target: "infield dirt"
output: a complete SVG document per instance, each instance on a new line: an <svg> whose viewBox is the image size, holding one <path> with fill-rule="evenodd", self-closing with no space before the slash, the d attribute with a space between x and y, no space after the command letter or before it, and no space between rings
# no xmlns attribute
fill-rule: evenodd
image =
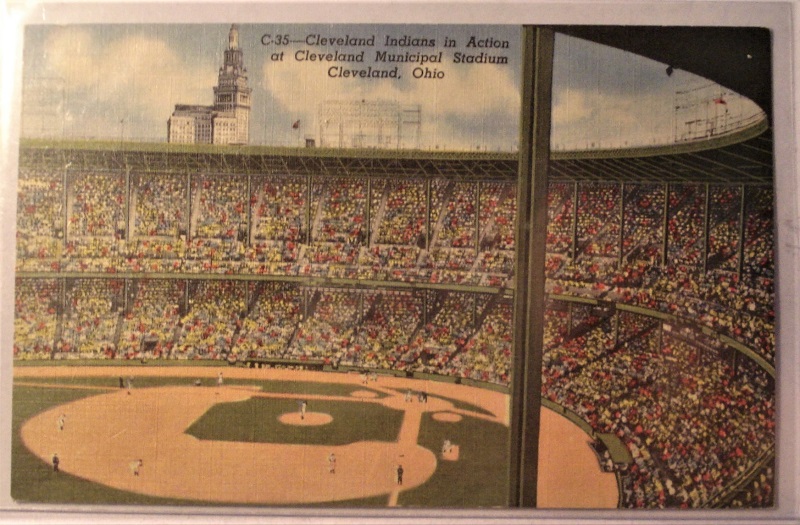
<svg viewBox="0 0 800 525"><path fill-rule="evenodd" d="M438 455L418 444L421 416L428 411L439 421L457 421L466 416L508 425L506 394L464 385L383 376L346 396L270 393L238 385L191 387L189 379L200 378L211 384L221 369L227 379L287 380L314 383L360 384L360 375L296 370L201 367L61 367L16 367L15 384L33 385L45 378L128 376L143 376L186 377L188 385L125 389L95 387L107 392L48 409L25 422L20 433L26 447L48 464L56 451L61 459L60 469L81 478L123 490L156 496L232 504L292 505L342 501L386 495L388 506L397 503L399 493L423 485L437 469ZM403 422L396 442L363 441L336 446L289 443L281 444L199 440L184 431L215 404L248 400L253 397L308 399L310 407L315 399L381 404L403 412ZM614 475L601 473L587 443L588 437L566 420L548 410L543 410L540 464L539 502L544 508L615 507L618 500ZM332 416L310 410L302 420L298 411L284 413L276 424L325 426ZM406 389L428 392L428 403L404 399ZM327 458L332 451L337 459L335 475L329 472ZM136 476L128 465L141 458L144 464ZM403 485L397 485L396 468L403 464ZM475 411L456 406L448 399L481 408ZM63 431L58 429L57 421L61 414L68 414Z"/></svg>

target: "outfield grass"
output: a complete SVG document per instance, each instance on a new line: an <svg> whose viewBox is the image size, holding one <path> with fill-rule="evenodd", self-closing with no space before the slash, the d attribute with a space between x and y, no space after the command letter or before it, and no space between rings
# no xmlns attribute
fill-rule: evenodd
<svg viewBox="0 0 800 525"><path fill-rule="evenodd" d="M509 475L508 465L509 429L500 424L472 418L464 418L458 422L441 422L433 419L432 414L426 413L422 418L419 440L419 444L435 453L439 458L436 471L423 485L400 494L398 504L405 506L448 507L474 508L479 507L508 507ZM459 461L445 461L440 458L442 443L446 438L459 447Z"/></svg>
<svg viewBox="0 0 800 525"><path fill-rule="evenodd" d="M203 440L273 443L292 443L312 445L344 445L360 441L377 441L392 442L397 441L404 413L371 402L355 401L350 402L338 401L314 400L308 403L308 411L328 413L333 417L333 421L325 425L313 426L286 425L278 422L279 415L298 411L298 401L290 399L275 399L254 397L242 402L216 404L187 429L187 433Z"/></svg>
<svg viewBox="0 0 800 525"><path fill-rule="evenodd" d="M455 409L469 411L488 416L495 416L492 412L481 407L467 402L447 397L429 394L428 399L436 398L444 400L452 404ZM402 394L406 393L408 389L392 389L395 391ZM416 392L412 392L413 399L416 399Z"/></svg>
<svg viewBox="0 0 800 525"><path fill-rule="evenodd" d="M76 376L69 378L36 378L37 383L53 383L53 388L14 385L12 399L11 498L21 503L116 505L181 506L220 506L220 503L155 497L116 489L82 479L64 472L54 473L51 465L31 453L23 444L20 435L20 430L25 421L39 413L55 406L102 393L97 391L72 389L63 387L81 385L118 387L118 381L114 378ZM314 507L384 507L387 502L386 495L338 502L322 503ZM186 378L153 377L151 386L186 385ZM318 387L350 385L329 385L312 383L308 385ZM237 505L247 507L265 507L265 504Z"/></svg>
<svg viewBox="0 0 800 525"><path fill-rule="evenodd" d="M335 418L330 424L317 427L299 427L277 424L279 414L298 410L296 400L253 398L248 401L216 405L187 430L202 439L266 442L288 442L337 445L361 440L396 441L402 421L402 412L364 401L339 401L309 400L308 412L327 412ZM401 493L399 505L419 507L506 507L508 494L508 428L502 425L467 417L456 423L435 421L430 414L423 414L418 443L438 456L444 438L460 446L460 459L456 462L440 460L434 475L420 487ZM19 502L117 505L121 504L197 506L220 506L218 503L153 497L114 489L61 472L56 475L50 465L32 454L22 444L19 430L25 421L48 408L104 392L68 388L82 385L118 388L118 378L74 376L61 378L27 378L18 382L52 383L52 387L15 385L13 397L12 475L11 496ZM366 386L287 381L230 380L226 379L224 384L258 386L267 392L296 394L347 395ZM384 507L387 503L386 495L340 502L315 504L311 507ZM172 377L136 377L133 388L191 384L191 379ZM470 404L447 399L462 408L477 409ZM204 385L214 386L215 378L204 378Z"/></svg>
<svg viewBox="0 0 800 525"><path fill-rule="evenodd" d="M371 391L377 396L373 399L379 399L387 397L385 393L360 385L298 381L245 379L232 379L224 378L225 386L241 386L256 387L266 393L280 393L298 395L317 395L350 397L353 392L367 390ZM108 376L85 376L76 375L67 377L32 377L20 378L15 381L19 384L30 383L72 386L80 386L84 385L113 388L119 388L119 378ZM191 378L184 377L138 376L132 380L133 389L166 386L196 386L194 382L200 380L200 387L216 387L217 381L215 377ZM123 382L128 376L124 375Z"/></svg>
<svg viewBox="0 0 800 525"><path fill-rule="evenodd" d="M185 505L198 503L189 501L147 496L115 489L85 480L64 472L54 473L50 464L44 462L27 450L20 437L20 430L23 422L50 407L98 394L92 391L57 388L47 388L15 386L13 391L11 477L11 497L18 502L89 504Z"/></svg>

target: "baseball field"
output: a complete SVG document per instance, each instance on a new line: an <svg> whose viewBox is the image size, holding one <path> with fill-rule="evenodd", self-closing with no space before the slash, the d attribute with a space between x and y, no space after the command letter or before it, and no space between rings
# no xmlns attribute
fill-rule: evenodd
<svg viewBox="0 0 800 525"><path fill-rule="evenodd" d="M437 381L391 376L289 369L204 366L37 366L15 366L13 402L12 497L18 502L96 504L277 506L418 507L506 507L509 493L509 441L508 394L489 389ZM583 431L559 415L543 409L538 493L540 507L616 507L618 497L615 476L601 472ZM58 455L57 472L52 459Z"/></svg>

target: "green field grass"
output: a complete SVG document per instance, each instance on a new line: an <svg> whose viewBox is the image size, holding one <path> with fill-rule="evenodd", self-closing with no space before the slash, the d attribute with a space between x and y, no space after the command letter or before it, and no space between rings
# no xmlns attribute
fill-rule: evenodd
<svg viewBox="0 0 800 525"><path fill-rule="evenodd" d="M367 390L375 393L375 399L385 398L386 394L368 387L346 384L299 381L244 379L230 379L226 378L223 383L227 386L241 386L256 387L261 391L269 393L281 393L297 395L351 396L353 392ZM81 386L85 385L98 387L119 388L119 377L89 376L74 375L67 377L50 377L20 378L15 381L19 384L30 383L70 386ZM200 387L211 387L217 384L215 377L192 378L182 377L138 376L132 380L133 389L166 386L195 386L196 381L200 381Z"/></svg>
<svg viewBox="0 0 800 525"><path fill-rule="evenodd" d="M55 386L51 388L15 386L12 399L12 446L11 469L11 498L20 503L71 504L78 505L131 505L154 506L217 506L221 504L192 500L162 498L123 491L85 480L64 472L54 473L50 464L43 461L27 450L20 437L20 430L24 422L41 412L55 406L99 394L95 391L77 390ZM318 504L312 507L346 507L350 508L385 507L387 500L386 496L366 498ZM82 378L74 378L70 383L60 382L64 386L79 384L95 386L103 380L114 382L113 378ZM185 378L152 378L161 380L163 385L185 384ZM262 507L266 505L242 505L235 506Z"/></svg>
<svg viewBox="0 0 800 525"><path fill-rule="evenodd" d="M82 385L118 388L118 379L114 377L88 377L76 376L61 378L34 378L18 380L13 392L11 496L18 502L61 504L215 506L221 504L198 501L161 498L117 490L61 472L56 474L48 463L31 454L21 442L20 430L24 421L51 407L104 392L68 388ZM298 427L270 424L281 413L297 410L297 401L254 398L244 402L218 405L201 417L188 431L203 439L321 444L342 444L364 439L390 441L397 439L402 417L401 412L364 401L339 402L318 400L309 401L308 412L325 412L335 417L332 423L319 427ZM458 462L440 461L435 473L422 487L401 493L399 503L404 506L421 507L493 507L506 505L508 486L508 428L498 424L467 417L457 423L436 422L426 413L422 420L420 444L438 455L443 439L450 439L460 446L461 457ZM263 391L293 394L347 395L354 390L364 390L366 386L285 381L230 380L226 378L225 385L259 386ZM369 498L309 505L314 508L325 507L349 508L384 507L387 503L387 495ZM189 378L165 377L136 377L133 388L191 384ZM53 385L49 387L21 385L26 381ZM216 384L213 378L205 378L204 385Z"/></svg>
<svg viewBox="0 0 800 525"><path fill-rule="evenodd" d="M455 409L468 411L489 416L493 416L493 413L479 406L467 402L445 397L428 394L428 399L438 398L450 402ZM392 389L399 393L405 394L408 389ZM416 399L416 393L412 391L413 398Z"/></svg>
<svg viewBox="0 0 800 525"><path fill-rule="evenodd" d="M20 430L23 423L35 415L51 407L97 394L93 391L58 388L45 388L18 386L13 389L12 414L11 495L17 502L91 504L187 505L195 502L147 496L118 490L82 479L64 472L54 473L50 464L44 462L27 450L20 437Z"/></svg>
<svg viewBox="0 0 800 525"><path fill-rule="evenodd" d="M390 409L374 403L359 401L346 402L342 401L312 400L308 406L308 412L321 412L330 414L334 420L327 425L313 426L283 425L278 422L279 415L298 411L298 401L293 399L273 399L256 397L240 402L216 404L187 429L187 433L200 439L209 440L272 443L291 443L315 445L344 445L360 441L378 441L391 442L397 440L402 422L403 415L401 411Z"/></svg>
<svg viewBox="0 0 800 525"><path fill-rule="evenodd" d="M401 493L398 502L402 506L457 507L471 508L480 507L506 507L508 503L509 464L508 459L509 429L503 425L472 418L465 418L456 423L435 421L430 413L425 413L422 418L419 440L419 444L440 456L443 440L448 439L459 447L459 461L447 461L439 459L436 470L430 479L420 487Z"/></svg>

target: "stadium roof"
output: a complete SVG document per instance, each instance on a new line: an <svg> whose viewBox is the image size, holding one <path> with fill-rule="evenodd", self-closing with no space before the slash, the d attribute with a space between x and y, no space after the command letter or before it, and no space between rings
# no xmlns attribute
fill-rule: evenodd
<svg viewBox="0 0 800 525"><path fill-rule="evenodd" d="M726 87L756 103L771 119L772 109L771 33L768 29L749 27L601 26L554 26L554 30L560 33L624 50L700 76Z"/></svg>
<svg viewBox="0 0 800 525"><path fill-rule="evenodd" d="M265 174L271 175L369 177L442 178L454 180L514 180L517 175L517 155L512 153L363 150L206 146L124 143L36 141L23 141L20 153L20 165L32 167L37 165L60 169L92 171L120 171L174 173ZM773 177L772 134L764 122L745 130L713 139L663 146L610 150L552 152L549 179L559 181L578 181L644 183L688 182L703 183L772 184Z"/></svg>

